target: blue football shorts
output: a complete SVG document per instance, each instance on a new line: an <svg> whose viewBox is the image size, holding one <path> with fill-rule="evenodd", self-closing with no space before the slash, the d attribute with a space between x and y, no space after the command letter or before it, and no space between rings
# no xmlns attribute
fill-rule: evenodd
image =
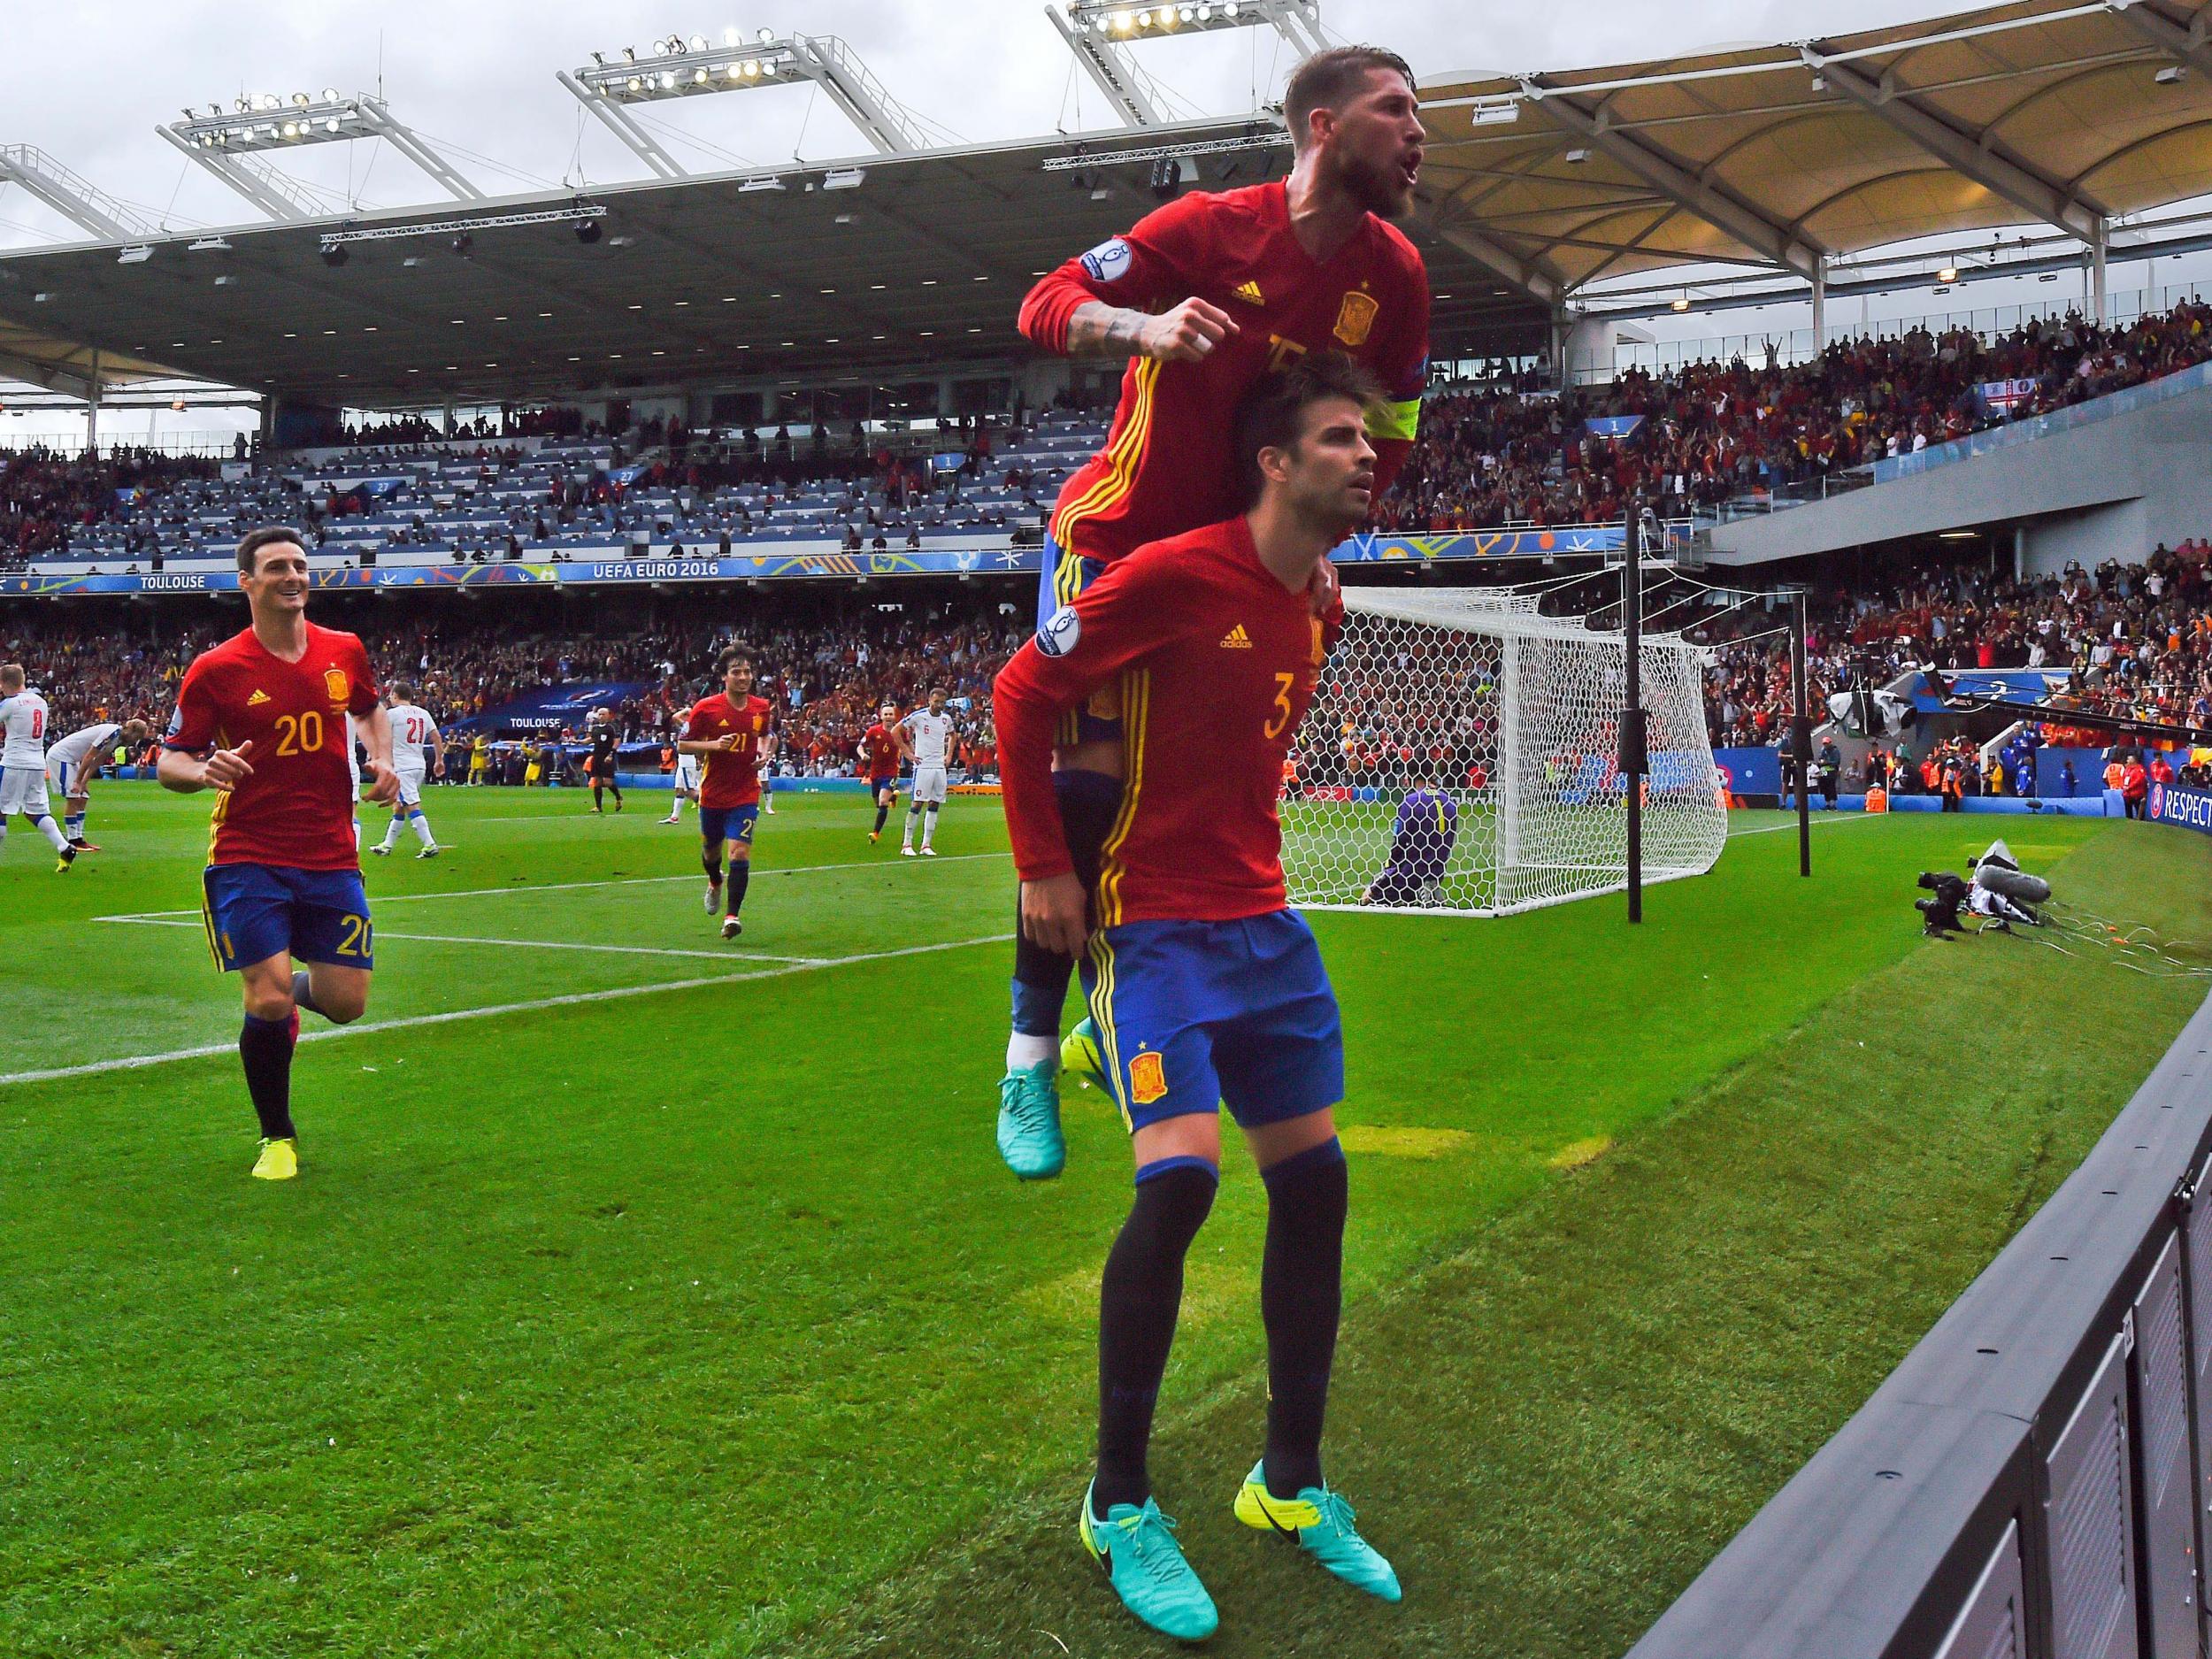
<svg viewBox="0 0 2212 1659"><path fill-rule="evenodd" d="M1174 1116L1215 1112L1223 1103L1243 1128L1288 1120L1331 1107L1344 1097L1344 1060L1340 1010L1314 938L1302 916L1287 910L1228 922L1141 921L1106 928L1094 934L1082 966L1085 987L1113 1092L1130 1132Z"/></svg>
<svg viewBox="0 0 2212 1659"><path fill-rule="evenodd" d="M373 966L373 927L363 879L358 871L314 872L255 863L208 866L204 872L203 918L211 954L221 971L233 972L285 952L299 961L370 970Z"/></svg>
<svg viewBox="0 0 2212 1659"><path fill-rule="evenodd" d="M698 812L703 841L711 844L731 840L750 846L761 809L757 803L725 809L702 807Z"/></svg>
<svg viewBox="0 0 2212 1659"><path fill-rule="evenodd" d="M1043 542L1037 622L1041 631L1060 610L1081 595L1106 567L1102 561L1064 552L1048 533ZM1079 741L1120 741L1123 732L1118 679L1093 693L1084 707L1064 717L1055 741L1063 747Z"/></svg>

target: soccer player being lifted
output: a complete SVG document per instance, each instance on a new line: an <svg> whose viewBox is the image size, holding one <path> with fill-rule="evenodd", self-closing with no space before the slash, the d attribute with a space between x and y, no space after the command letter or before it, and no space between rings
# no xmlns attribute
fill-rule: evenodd
<svg viewBox="0 0 2212 1659"><path fill-rule="evenodd" d="M1262 375L1316 352L1342 353L1366 366L1386 390L1370 415L1379 494L1389 485L1415 435L1426 367L1429 299L1424 262L1389 221L1409 211L1425 140L1409 68L1396 54L1357 45L1317 54L1292 73L1283 104L1297 157L1288 180L1217 194L1189 193L1045 277L1024 300L1018 326L1032 342L1051 352L1130 358L1106 446L1066 482L1050 518L1040 601L1040 626L1135 547L1230 518L1240 507L1229 429L1240 398ZM1025 932L1016 941L1011 1024L997 1127L1001 1154L1018 1177L1056 1176L1065 1162L1056 1083L1062 1011L1074 963ZM1061 721L1053 783L1076 872L1085 882L1096 875L1101 849L1119 821L1127 769L1117 686L1110 681ZM1325 560L1314 578L1317 607L1334 591Z"/></svg>
<svg viewBox="0 0 2212 1659"><path fill-rule="evenodd" d="M1320 1440L1338 1325L1348 1179L1332 1110L1344 1093L1339 1009L1310 930L1286 904L1276 801L1285 763L1342 611L1335 601L1316 615L1310 588L1322 559L1369 511L1377 457L1365 434L1375 384L1343 357L1317 352L1252 388L1233 421L1249 511L1217 526L1148 544L1115 564L1018 652L995 682L1004 802L1019 879L1021 928L1036 944L1080 957L1108 1083L1132 1134L1136 1195L1102 1279L1098 1460L1079 1517L1080 1535L1131 1611L1158 1632L1194 1641L1216 1629L1216 1609L1155 1502L1147 1472L1147 1442L1181 1301L1185 1256L1215 1199L1225 1102L1254 1153L1269 1199L1260 1299L1268 1346L1269 1394L1265 1451L1234 1497L1240 1521L1294 1541L1344 1582L1390 1601L1401 1594L1394 1570L1354 1529L1352 1509L1322 1477ZM1052 790L1051 754L1059 721L1109 686L1118 689L1129 761L1129 784L1094 885L1086 887Z"/></svg>
<svg viewBox="0 0 2212 1659"><path fill-rule="evenodd" d="M303 1008L343 1025L365 1011L373 969L373 933L354 832L349 715L366 751L367 798L388 808L399 797L389 725L366 653L357 636L313 626L304 616L310 588L307 557L297 531L270 526L251 532L238 544L239 582L250 607L250 626L195 659L186 672L156 770L163 786L180 793L218 790L202 910L209 946L220 970L241 973L245 1011L238 1049L263 1137L254 1177L288 1180L298 1171L296 1131L289 1108L290 1072Z"/></svg>
<svg viewBox="0 0 2212 1659"><path fill-rule="evenodd" d="M134 718L120 723L102 721L69 733L49 748L46 759L48 779L65 803L64 832L68 846L77 853L96 852L100 849L85 837L91 781L119 743L130 752L139 751L150 737L151 728L146 721Z"/></svg>
<svg viewBox="0 0 2212 1659"><path fill-rule="evenodd" d="M727 900L720 936L733 941L743 933L740 913L749 880L749 855L759 811L761 760L769 745L770 703L751 693L755 672L748 652L733 646L720 658L725 689L699 701L690 710L678 752L703 757L704 770L699 797L703 864L709 879L703 906L710 916ZM722 862L726 843L730 856L726 882Z"/></svg>

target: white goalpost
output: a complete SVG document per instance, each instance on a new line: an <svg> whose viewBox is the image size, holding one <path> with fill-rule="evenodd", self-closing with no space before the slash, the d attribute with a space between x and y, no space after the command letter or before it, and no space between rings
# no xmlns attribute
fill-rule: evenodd
<svg viewBox="0 0 2212 1659"><path fill-rule="evenodd" d="M1292 903L1304 909L1372 909L1491 917L1626 888L1626 799L1616 757L1626 657L1623 634L1590 629L1580 618L1540 616L1534 598L1500 588L1408 591L1347 588L1343 632L1322 673L1284 785L1282 859ZM1648 774L1644 782L1642 879L1647 884L1707 872L1720 856L1727 820L1705 723L1699 652L1678 635L1659 632L1641 639L1642 703L1648 712Z"/></svg>

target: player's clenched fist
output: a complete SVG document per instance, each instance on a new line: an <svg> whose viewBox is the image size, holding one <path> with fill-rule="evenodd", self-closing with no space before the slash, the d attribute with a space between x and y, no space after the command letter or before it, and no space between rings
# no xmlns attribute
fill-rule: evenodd
<svg viewBox="0 0 2212 1659"><path fill-rule="evenodd" d="M254 770L247 758L255 745L252 740L246 740L234 749L215 749L204 764L203 773L206 786L220 789L233 787L251 775Z"/></svg>
<svg viewBox="0 0 2212 1659"><path fill-rule="evenodd" d="M365 785L365 798L373 803L389 806L399 798L399 780L397 773L380 761L371 758L365 764L364 768Z"/></svg>
<svg viewBox="0 0 2212 1659"><path fill-rule="evenodd" d="M1227 312L1194 296L1167 311L1150 318L1140 333L1140 349L1145 356L1164 360L1195 362L1203 360L1220 341L1238 332L1238 325Z"/></svg>
<svg viewBox="0 0 2212 1659"><path fill-rule="evenodd" d="M1062 955L1079 957L1085 951L1088 933L1086 895L1079 880L1073 874L1063 874L1020 884L1020 920L1023 932L1034 944Z"/></svg>

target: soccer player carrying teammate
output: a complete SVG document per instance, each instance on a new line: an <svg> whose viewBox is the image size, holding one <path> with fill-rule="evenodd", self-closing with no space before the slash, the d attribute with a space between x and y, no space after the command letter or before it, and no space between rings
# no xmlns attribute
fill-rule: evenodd
<svg viewBox="0 0 2212 1659"><path fill-rule="evenodd" d="M373 961L370 915L353 838L349 714L367 749L368 799L388 807L398 798L389 726L366 652L357 636L313 626L304 615L310 588L307 556L297 531L269 526L249 533L238 545L239 580L252 615L250 627L198 657L187 669L156 771L163 786L183 794L218 789L202 910L210 948L220 969L241 973L245 1011L238 1049L263 1137L253 1176L280 1181L297 1174L296 1136L289 1109L290 1071L303 1007L342 1025L357 1019L366 1009Z"/></svg>
<svg viewBox="0 0 2212 1659"><path fill-rule="evenodd" d="M66 872L78 854L51 816L47 799L46 739L51 719L49 706L40 691L27 687L26 673L20 664L0 664L0 842L4 841L9 818L19 815L27 818L58 855L57 872Z"/></svg>
<svg viewBox="0 0 2212 1659"><path fill-rule="evenodd" d="M587 737L591 748L585 764L591 781L594 813L603 813L603 791L611 789L618 815L623 809L623 796L617 780L617 769L618 737L611 709L602 708L593 710L588 720Z"/></svg>
<svg viewBox="0 0 2212 1659"><path fill-rule="evenodd" d="M947 797L948 764L954 725L946 710L947 693L941 685L929 688L926 707L908 713L898 728L914 763L914 777L910 808L902 834L902 855L917 856L914 842L915 826L926 809L918 856L935 856L932 843L938 816Z"/></svg>
<svg viewBox="0 0 2212 1659"><path fill-rule="evenodd" d="M118 741L134 751L148 741L151 729L147 722L135 718L124 722L99 722L70 733L47 749L46 766L48 779L65 801L64 833L68 847L78 852L96 852L100 849L84 837L90 783Z"/></svg>
<svg viewBox="0 0 2212 1659"><path fill-rule="evenodd" d="M901 758L912 754L897 718L896 705L886 703L879 710L879 719L864 733L860 746L860 763L867 779L868 791L877 808L875 821L869 838L872 846L879 841L890 811L895 804Z"/></svg>
<svg viewBox="0 0 2212 1659"><path fill-rule="evenodd" d="M1227 519L1240 509L1229 427L1239 400L1261 375L1316 352L1341 352L1369 368L1387 393L1370 415L1379 493L1388 486L1414 439L1426 369L1429 299L1424 264L1409 241L1386 222L1409 210L1425 141L1409 67L1394 53L1356 45L1316 54L1291 74L1283 104L1297 157L1288 180L1217 194L1189 193L1044 278L1024 300L1018 326L1032 343L1058 353L1130 357L1106 447L1066 482L1049 521L1040 603L1041 626L1136 546ZM1016 942L1010 1038L1001 1094L999 1144L1010 1170L1025 1179L1056 1176L1064 1162L1056 1082L1060 1017L1074 964L1025 933ZM1056 735L1054 785L1076 871L1087 880L1122 810L1125 764L1117 687L1108 683L1084 708L1068 711ZM1325 561L1316 574L1316 603L1325 603L1334 580Z"/></svg>
<svg viewBox="0 0 2212 1659"><path fill-rule="evenodd" d="M1276 801L1284 764L1341 615L1340 602L1315 615L1308 589L1321 560L1368 512L1377 457L1364 433L1374 383L1340 355L1317 352L1252 389L1234 420L1249 507L1241 518L1142 547L1113 565L1018 653L995 682L1004 802L1018 874L1023 932L1040 945L1080 956L1110 1087L1132 1133L1136 1196L1102 1277L1098 1468L1080 1514L1080 1535L1133 1614L1165 1634L1198 1640L1216 1629L1217 1611L1150 1494L1146 1447L1181 1299L1184 1257L1214 1201L1225 1102L1251 1146L1269 1196L1260 1302L1270 1350L1267 1445L1233 1502L1240 1521L1295 1540L1338 1578L1388 1601L1401 1594L1392 1567L1354 1531L1352 1509L1322 1479L1320 1440L1339 1317L1348 1179L1331 1110L1344 1092L1338 1007L1310 930L1286 904ZM1129 760L1128 787L1094 887L1087 892L1051 786L1056 724L1107 685L1118 689Z"/></svg>
<svg viewBox="0 0 2212 1659"><path fill-rule="evenodd" d="M700 793L700 821L703 841L702 862L709 878L704 903L710 916L727 895L721 938L733 941L743 933L740 912L749 879L749 859L761 791L759 771L772 709L766 700L752 695L754 671L750 657L741 648L731 647L721 655L724 690L703 699L690 710L678 753L703 757L704 774ZM726 841L729 849L729 873L725 882L723 856Z"/></svg>
<svg viewBox="0 0 2212 1659"><path fill-rule="evenodd" d="M390 689L388 718L391 729L395 772L398 780L398 795L384 841L370 849L376 856L388 857L404 824L411 825L420 844L418 859L435 858L442 851L420 804L422 788L426 776L444 777L443 738L431 716L413 703L414 690L410 684L396 683Z"/></svg>

